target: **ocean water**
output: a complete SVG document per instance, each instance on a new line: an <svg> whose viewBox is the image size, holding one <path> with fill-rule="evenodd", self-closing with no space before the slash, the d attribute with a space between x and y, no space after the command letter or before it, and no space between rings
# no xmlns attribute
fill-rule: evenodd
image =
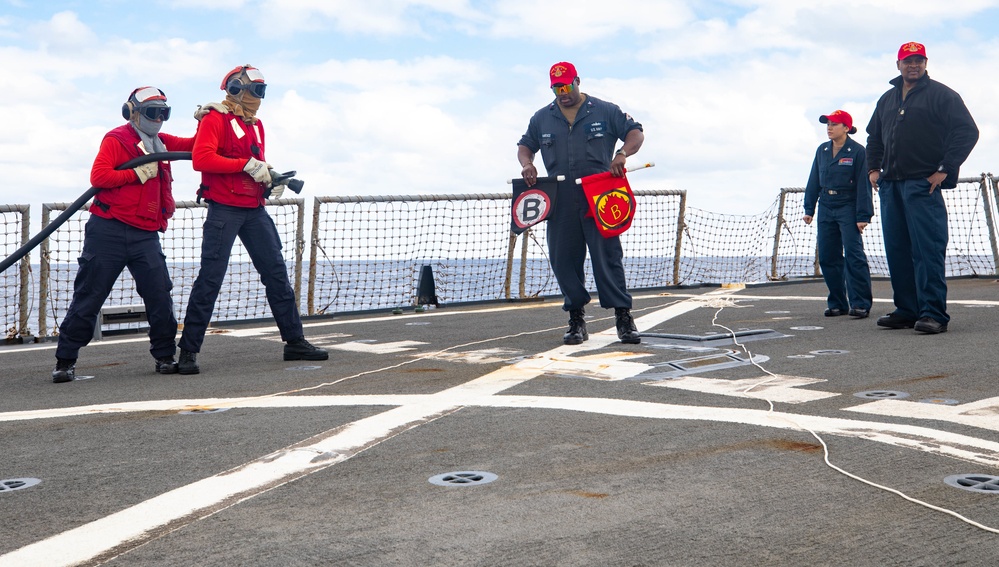
<svg viewBox="0 0 999 567"><path fill-rule="evenodd" d="M559 295L559 290L546 258L514 259L508 274L507 259L466 260L432 259L389 261L328 261L317 263L315 279L310 284L308 266L304 263L299 295L301 312L306 315L344 313L415 305L420 291L432 293L441 305ZM676 281L672 259L639 256L625 258L626 276L630 290L637 290L706 283L751 283L815 276L814 258L806 256L778 256L776 276L772 271L774 261L768 257L713 257L681 258ZM212 317L217 321L235 321L270 317L271 313L257 273L249 262L232 262ZM61 264L50 266L52 276L46 303L45 334L52 336L69 308L76 265ZM196 262L170 264L174 287L172 293L175 312L181 322L198 269ZM105 305L129 305L142 303L127 269L120 277ZM977 270L995 270L989 257L949 257L948 276L975 274ZM39 309L38 265L32 265L28 330L36 335L41 328ZM17 326L18 287L8 284L1 287L5 306L4 323L8 333ZM868 258L874 275L888 274L884 256L872 256ZM589 260L585 264L587 287L595 291ZM420 285L425 266L430 266L432 277ZM105 330L133 327L137 324L105 325ZM296 280L293 266L288 267L293 286ZM17 274L13 267L7 274Z"/></svg>

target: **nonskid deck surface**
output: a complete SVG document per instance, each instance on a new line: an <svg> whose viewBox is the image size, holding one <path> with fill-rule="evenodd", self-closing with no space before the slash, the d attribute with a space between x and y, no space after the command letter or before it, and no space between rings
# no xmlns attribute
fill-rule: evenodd
<svg viewBox="0 0 999 567"><path fill-rule="evenodd" d="M878 328L875 318L892 310L889 282L877 281L871 318L824 317L826 288L820 280L760 286L705 287L636 294L633 313L644 340L637 346L617 342L612 312L592 304L586 309L590 340L579 346L561 345L567 317L558 300L438 308L423 313L379 314L306 320L307 338L332 353L324 362L284 362L277 329L268 324L221 327L210 333L199 356L201 375L156 375L144 335L122 335L95 342L81 352L75 382L53 385L54 343L0 348L0 522L8 528L0 542L0 566L100 564L123 565L989 565L999 540L999 400L994 328L999 310L999 283L985 278L950 281L950 331L936 336Z"/></svg>

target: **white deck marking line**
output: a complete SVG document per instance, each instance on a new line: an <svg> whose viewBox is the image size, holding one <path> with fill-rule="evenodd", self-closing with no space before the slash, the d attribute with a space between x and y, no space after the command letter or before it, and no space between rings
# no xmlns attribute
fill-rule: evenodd
<svg viewBox="0 0 999 567"><path fill-rule="evenodd" d="M821 379L782 375L762 381L760 377L741 379L715 379L689 375L674 379L655 382L644 382L648 386L664 387L720 395L739 397L748 397L795 404L809 402L842 395L838 393L809 389L804 389L799 387L828 381Z"/></svg>
<svg viewBox="0 0 999 567"><path fill-rule="evenodd" d="M416 341L404 340L405 341L385 342L376 342L370 343L355 341L326 345L325 348L335 349L339 350L375 354L392 354L400 352L416 350L419 345L424 345L429 343Z"/></svg>
<svg viewBox="0 0 999 567"><path fill-rule="evenodd" d="M535 396L495 396L499 392L543 373L545 366L539 365L533 369L508 367L443 392L425 395L378 395L292 396L191 400L167 400L108 405L102 413L99 406L8 413L0 415L4 421L131 411L158 411L216 407L245 408L289 408L355 406L383 406L433 408L429 413L462 407L506 407L560 409L600 414L660 419L677 419L735 423L795 430L801 430L798 424L817 431L848 437L860 438L942 455L980 464L999 465L999 442L920 426L786 413L752 409L678 405L603 398L570 398ZM882 403L900 403L895 400L886 400ZM373 418L354 422L359 424Z"/></svg>
<svg viewBox="0 0 999 567"><path fill-rule="evenodd" d="M637 353L613 351L605 351L594 354L574 357L536 357L520 362L524 368L538 368L549 374L558 374L584 377L607 381L615 381L633 377L653 368L652 366L638 362L632 362L628 359L652 356L648 353Z"/></svg>
<svg viewBox="0 0 999 567"><path fill-rule="evenodd" d="M801 431L806 427L817 432L873 441L953 458L964 461L992 466L999 466L999 442L920 426L796 414L759 409L731 408L704 406L688 406L616 399L527 396L512 396L502 395L479 400L478 406L559 409L597 414L670 420L690 420L732 423Z"/></svg>
<svg viewBox="0 0 999 567"><path fill-rule="evenodd" d="M843 409L847 411L866 413L876 415L945 421L996 431L999 431L999 397L995 397L958 405L944 405L905 400L880 400Z"/></svg>
<svg viewBox="0 0 999 567"><path fill-rule="evenodd" d="M434 356L435 359L457 361L469 364L491 364L506 361L523 356L523 350L500 347L458 352L442 352Z"/></svg>

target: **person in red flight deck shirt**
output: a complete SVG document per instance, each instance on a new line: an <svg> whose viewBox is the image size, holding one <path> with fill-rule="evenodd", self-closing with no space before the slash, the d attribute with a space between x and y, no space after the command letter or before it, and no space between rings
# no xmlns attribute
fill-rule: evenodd
<svg viewBox="0 0 999 567"><path fill-rule="evenodd" d="M91 185L100 189L91 205L71 303L60 329L56 353L57 364L52 373L53 383L73 381L79 350L93 338L99 312L119 275L127 267L136 283L136 288L144 303L149 324L150 352L155 360L155 371L164 374L177 373L177 365L175 361L177 324L171 296L172 282L157 233L165 231L175 209L170 162L152 162L130 169L118 170L114 168L144 154L192 150L195 139L160 133L161 126L171 115L165 94L156 87L141 87L132 91L122 108L122 116L129 122L112 130L105 135L91 171Z"/></svg>
<svg viewBox="0 0 999 567"><path fill-rule="evenodd" d="M261 72L252 66L245 65L234 68L223 77L221 88L227 95L222 103L210 103L199 108L195 115L199 122L192 154L193 168L203 174L199 197L208 200L208 212L204 226L202 256L199 274L193 286L184 321L178 365L180 374L196 374L201 372L197 359L226 273L233 244L238 237L248 252L266 290L267 299L285 345L284 360L327 360L328 352L311 345L305 338L298 304L281 251L281 242L274 224L264 207L266 191L273 189L271 167L265 160L265 129L256 115L265 93L267 85Z"/></svg>

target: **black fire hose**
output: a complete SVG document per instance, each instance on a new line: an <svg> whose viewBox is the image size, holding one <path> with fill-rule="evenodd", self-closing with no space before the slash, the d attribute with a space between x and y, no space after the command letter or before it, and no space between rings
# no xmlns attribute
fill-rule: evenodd
<svg viewBox="0 0 999 567"><path fill-rule="evenodd" d="M10 256L0 263L0 274L26 255L63 224L102 189L92 186L55 219L24 245ZM140 156L126 162L115 168L117 170L131 169L144 164L157 161L191 160L191 152L164 152Z"/></svg>

